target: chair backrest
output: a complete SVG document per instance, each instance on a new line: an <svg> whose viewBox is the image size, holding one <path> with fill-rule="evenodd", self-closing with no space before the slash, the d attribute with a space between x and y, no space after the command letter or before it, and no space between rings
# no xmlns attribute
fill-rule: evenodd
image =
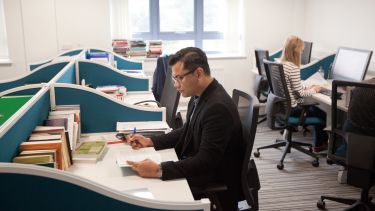
<svg viewBox="0 0 375 211"><path fill-rule="evenodd" d="M347 133L347 153L346 162L348 171L347 174L347 183L356 187L361 188L368 189L375 184L375 137L361 134L351 133Z"/></svg>
<svg viewBox="0 0 375 211"><path fill-rule="evenodd" d="M176 129L178 126L176 120L176 113L179 102L180 96L180 92L178 92L174 86L174 82L172 79L172 72L170 67L168 67L166 73L163 90L161 96L160 100L160 104L162 107L166 107L166 118L167 122L171 128Z"/></svg>
<svg viewBox="0 0 375 211"><path fill-rule="evenodd" d="M257 126L257 122L259 111L259 107L255 105L253 98L248 94L239 90L234 89L233 92L232 98L234 102L237 107L242 125L243 137L244 145L246 150L243 163L241 177L243 190L247 203L257 210L258 205L258 201L257 192L260 188L259 178L255 164L254 160L250 160L254 143Z"/></svg>
<svg viewBox="0 0 375 211"><path fill-rule="evenodd" d="M340 109L338 109L338 89L345 87L352 87L349 89L360 88L364 88L371 89L371 91L375 90L375 84L371 84L363 82L354 82L346 81L334 80L332 84L332 93L331 116L331 132L329 144L328 149L327 158L331 161L340 165L346 166L347 164L346 156L345 152L345 145L342 145L343 142L348 139L347 134L343 131L351 128L345 127L349 124L343 124L344 119L342 119L341 113L344 112ZM357 130L352 132L356 133L360 133L366 136L366 131L355 129ZM348 99L349 95L344 98L346 99L348 106L350 99ZM356 111L351 111L349 106L348 111L348 113ZM363 96L368 97L369 96Z"/></svg>
<svg viewBox="0 0 375 211"><path fill-rule="evenodd" d="M268 60L270 59L269 54L270 53L266 50L259 49L255 49L256 66L258 70L259 75L266 76L265 68L263 62L264 59Z"/></svg>
<svg viewBox="0 0 375 211"><path fill-rule="evenodd" d="M153 75L153 78L152 91L154 95L156 101L160 102L161 97L165 81L166 75L168 68L168 56L162 56L157 59L157 65Z"/></svg>
<svg viewBox="0 0 375 211"><path fill-rule="evenodd" d="M290 114L291 110L291 97L288 90L285 76L283 68L283 64L269 61L265 59L264 63L266 72L270 87L270 93L268 97L267 104L267 120L269 116L271 119L266 121L272 121L273 118L277 118L279 123L287 125L288 118Z"/></svg>
<svg viewBox="0 0 375 211"><path fill-rule="evenodd" d="M304 49L301 56L301 64L304 65L310 63L311 57L312 47L313 43L312 42L304 41Z"/></svg>

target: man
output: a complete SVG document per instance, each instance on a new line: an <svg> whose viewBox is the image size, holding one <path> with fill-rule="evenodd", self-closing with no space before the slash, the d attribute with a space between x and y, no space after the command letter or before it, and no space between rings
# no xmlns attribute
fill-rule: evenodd
<svg viewBox="0 0 375 211"><path fill-rule="evenodd" d="M180 178L186 178L191 187L203 188L207 185L212 183L227 184L228 191L220 193L219 197L220 203L226 211L233 210L237 210L237 202L242 199L241 180L241 167L244 154L244 150L242 146L242 128L238 112L231 98L220 84L210 74L210 70L206 56L204 52L198 48L188 47L181 50L169 59L169 64L172 68L172 76L174 80L176 89L185 97L191 97L188 107L187 120L183 127L173 131L168 134L150 138L146 138L138 134L134 135L128 140L134 149L145 147L153 147L158 150L174 147L179 160L175 162L172 161L162 162L160 166L151 160L146 160L139 162L127 161L132 167L141 177L159 177L163 180L168 180ZM208 196L203 196L193 195L197 199Z"/></svg>

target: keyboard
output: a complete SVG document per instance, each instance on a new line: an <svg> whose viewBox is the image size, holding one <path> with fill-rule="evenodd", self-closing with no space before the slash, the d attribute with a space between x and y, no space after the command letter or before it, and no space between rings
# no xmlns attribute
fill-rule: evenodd
<svg viewBox="0 0 375 211"><path fill-rule="evenodd" d="M320 93L327 96L332 97L332 90L322 87L321 88L319 92ZM337 99L341 99L343 93L337 92Z"/></svg>

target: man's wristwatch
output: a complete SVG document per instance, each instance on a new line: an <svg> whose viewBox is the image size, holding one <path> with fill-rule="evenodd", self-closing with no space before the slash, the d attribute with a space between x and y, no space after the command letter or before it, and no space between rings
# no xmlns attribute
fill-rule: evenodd
<svg viewBox="0 0 375 211"><path fill-rule="evenodd" d="M156 174L157 177L160 178L162 177L162 168L160 164L159 165L159 169Z"/></svg>

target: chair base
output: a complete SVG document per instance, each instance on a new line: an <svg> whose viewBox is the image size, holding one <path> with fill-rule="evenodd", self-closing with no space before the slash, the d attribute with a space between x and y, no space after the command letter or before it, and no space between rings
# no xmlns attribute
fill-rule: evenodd
<svg viewBox="0 0 375 211"><path fill-rule="evenodd" d="M348 211L371 211L375 210L375 203L372 203L371 200L373 198L369 198L369 199L364 201L359 199L346 198L342 198L330 196L325 196L323 195L319 201L317 203L317 207L320 209L325 209L325 204L324 200L329 200L344 204L351 205L351 206L343 210Z"/></svg>
<svg viewBox="0 0 375 211"><path fill-rule="evenodd" d="M293 141L285 140L276 140L276 143L269 145L257 148L255 153L254 154L255 158L260 156L260 154L259 150L263 149L272 148L276 148L280 147L285 146L285 148L281 159L277 166L278 169L283 170L284 166L283 162L285 158L287 153L290 153L292 148L297 150L301 152L314 158L314 160L311 164L315 167L319 167L319 159L318 155L314 154L311 149L312 145L310 144ZM305 146L309 147L309 150L308 150L302 147Z"/></svg>

